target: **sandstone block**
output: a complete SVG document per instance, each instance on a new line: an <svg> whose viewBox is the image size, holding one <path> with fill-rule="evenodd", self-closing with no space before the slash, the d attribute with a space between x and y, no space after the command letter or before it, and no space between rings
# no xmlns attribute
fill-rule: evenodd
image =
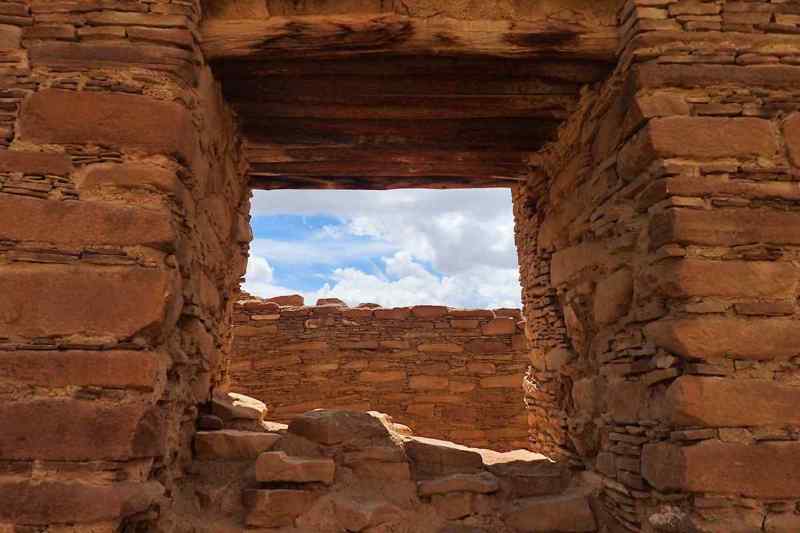
<svg viewBox="0 0 800 533"><path fill-rule="evenodd" d="M448 314L454 318L473 318L478 319L483 318L487 318L491 319L496 317L495 313L491 310L469 309L451 309Z"/></svg>
<svg viewBox="0 0 800 533"><path fill-rule="evenodd" d="M631 180L647 168L655 159L684 158L703 160L728 157L750 158L769 157L775 154L777 149L777 142L769 121L755 118L732 118L673 116L672 117L654 118L624 146L620 153L618 171L626 180Z"/></svg>
<svg viewBox="0 0 800 533"><path fill-rule="evenodd" d="M772 381L752 379L728 379L711 377L681 376L667 389L666 400L672 422L677 425L714 427L800 424L800 412L797 408L800 403L800 387L781 384Z"/></svg>
<svg viewBox="0 0 800 533"><path fill-rule="evenodd" d="M367 413L346 411L326 410L321 409L308 412L292 420L289 425L288 431L293 434L298 435L317 443L325 445L333 445L357 439L374 439L381 440L388 439L390 434L387 428L380 419Z"/></svg>
<svg viewBox="0 0 800 533"><path fill-rule="evenodd" d="M483 461L480 454L466 447L445 441L420 437L413 437L404 444L406 452L412 462L412 468L418 478L422 478L460 473L472 473L482 471Z"/></svg>
<svg viewBox="0 0 800 533"><path fill-rule="evenodd" d="M621 269L598 283L595 292L593 306L593 313L597 324L610 324L625 316L628 312L633 295L633 281L631 272L627 269Z"/></svg>
<svg viewBox="0 0 800 533"><path fill-rule="evenodd" d="M2 150L0 153L0 172L16 172L25 174L42 175L50 175L67 176L72 172L73 166L70 157L65 154L8 150Z"/></svg>
<svg viewBox="0 0 800 533"><path fill-rule="evenodd" d="M145 511L159 499L165 491L159 482L138 483L126 482L107 485L98 485L75 482L40 480L34 483L26 481L11 481L0 483L0 521L31 525L49 525L57 523L89 524L99 522L116 520Z"/></svg>
<svg viewBox="0 0 800 533"><path fill-rule="evenodd" d="M287 295L270 298L265 301L272 302L276 303L281 306L304 306L304 300L303 296L295 294L296 295Z"/></svg>
<svg viewBox="0 0 800 533"><path fill-rule="evenodd" d="M429 353L460 353L464 351L463 347L457 344L451 343L422 343L417 348L420 352Z"/></svg>
<svg viewBox="0 0 800 533"><path fill-rule="evenodd" d="M513 510L506 515L506 524L520 532L538 532L542 531L555 532L591 532L596 531L597 525L587 497L581 493L577 492L558 496L537 498L532 498L516 502Z"/></svg>
<svg viewBox="0 0 800 533"><path fill-rule="evenodd" d="M685 209L674 209L654 215L651 219L649 227L651 247L656 248L669 243L706 245L711 246L733 246L757 243L788 244L795 245L800 244L800 235L792 230L800 221L800 213L792 211L781 211L762 208L720 209L707 210Z"/></svg>
<svg viewBox="0 0 800 533"><path fill-rule="evenodd" d="M376 309L373 311L373 315L375 318L387 320L404 320L410 316L410 308L395 308L393 309Z"/></svg>
<svg viewBox="0 0 800 533"><path fill-rule="evenodd" d="M51 144L73 144L96 143L122 148L140 149L153 154L181 154L185 160L191 161L194 149L194 128L189 111L179 104L157 100L144 96L102 92L81 92L52 89L43 89L27 98L20 113L18 137L24 141Z"/></svg>
<svg viewBox="0 0 800 533"><path fill-rule="evenodd" d="M499 318L495 318L482 326L482 333L485 335L510 335L516 333L516 320L513 318L508 318L503 317Z"/></svg>
<svg viewBox="0 0 800 533"><path fill-rule="evenodd" d="M480 388L521 388L522 386L523 374L508 374L506 375L501 375L482 378L480 381Z"/></svg>
<svg viewBox="0 0 800 533"><path fill-rule="evenodd" d="M458 493L436 494L431 497L431 502L438 514L447 520L458 520L466 517L472 514L472 504L473 494L465 492Z"/></svg>
<svg viewBox="0 0 800 533"><path fill-rule="evenodd" d="M261 482L281 482L304 483L319 482L329 485L333 483L335 471L335 462L331 459L320 459L288 456L284 451L261 453L256 462L256 479Z"/></svg>
<svg viewBox="0 0 800 533"><path fill-rule="evenodd" d="M300 490L246 490L243 494L243 499L247 512L245 519L246 525L250 527L262 527L273 528L293 525L296 518L309 509L317 497L314 493Z"/></svg>
<svg viewBox="0 0 800 533"><path fill-rule="evenodd" d="M175 171L155 164L139 163L124 163L120 164L103 163L86 166L75 177L76 186L80 192L94 192L110 186L123 189L134 189L145 188L154 189L162 193L175 194L180 190L181 184Z"/></svg>
<svg viewBox="0 0 800 533"><path fill-rule="evenodd" d="M219 431L200 431L195 434L194 445L197 457L202 460L238 460L255 459L262 453L271 449L281 437L279 434L248 431L230 430L223 430Z"/></svg>
<svg viewBox="0 0 800 533"><path fill-rule="evenodd" d="M624 263L624 257L611 254L604 243L593 241L579 244L575 246L558 251L553 254L551 262L551 284L557 287L567 282L578 280L581 274L598 272L611 271Z"/></svg>
<svg viewBox="0 0 800 533"><path fill-rule="evenodd" d="M239 393L227 392L215 390L212 399L212 413L226 421L230 421L238 419L254 420L259 421L263 420L268 410L266 404L254 398Z"/></svg>
<svg viewBox="0 0 800 533"><path fill-rule="evenodd" d="M800 279L800 268L789 262L747 261L707 261L692 259L671 259L660 262L644 271L639 282L641 286L646 286L666 297L685 297L704 296L738 298L787 298L797 293Z"/></svg>
<svg viewBox="0 0 800 533"><path fill-rule="evenodd" d="M128 338L146 330L149 335L158 335L158 326L169 327L164 322L176 292L171 273L162 270L122 267L93 267L82 265L33 265L20 263L0 266L0 326L3 334L30 337L63 336L76 334Z"/></svg>
<svg viewBox="0 0 800 533"><path fill-rule="evenodd" d="M88 201L75 202L71 201L44 200L17 196L12 197L0 195L0 240L43 242L68 246L82 246L105 245L128 246L142 245L168 250L173 249L176 236L171 224L171 215L166 209L146 209L106 204Z"/></svg>
<svg viewBox="0 0 800 533"><path fill-rule="evenodd" d="M444 376L433 376L419 375L410 377L409 385L411 389L436 390L448 389L450 381L448 377Z"/></svg>
<svg viewBox="0 0 800 533"><path fill-rule="evenodd" d="M399 381L404 381L407 377L405 370L396 370L394 371L366 371L359 374L359 381L362 381L370 383L385 383Z"/></svg>
<svg viewBox="0 0 800 533"><path fill-rule="evenodd" d="M444 494L454 492L467 492L485 494L495 492L499 489L499 484L497 478L492 474L488 472L484 472L479 474L455 474L440 478L418 482L418 492L420 496L430 496L434 494Z"/></svg>
<svg viewBox="0 0 800 533"><path fill-rule="evenodd" d="M133 458L152 457L160 454L162 434L162 422L154 411L150 411L147 404L135 404L107 405L92 401L61 399L49 399L20 402L3 402L0 406L0 427L4 428L0 435L0 458L8 460L49 460L82 461L107 459L124 460ZM59 438L43 438L42 427Z"/></svg>
<svg viewBox="0 0 800 533"><path fill-rule="evenodd" d="M448 314L448 309L446 306L418 305L411 308L411 314L416 318L429 319L440 318Z"/></svg>
<svg viewBox="0 0 800 533"><path fill-rule="evenodd" d="M6 379L14 380L32 386L57 388L71 386L89 386L113 388L128 388L151 391L161 382L165 381L166 373L158 355L152 352L119 350L109 351L83 351L79 350L61 351L20 351L0 351L0 374Z"/></svg>
<svg viewBox="0 0 800 533"><path fill-rule="evenodd" d="M769 442L753 445L706 440L697 444L684 447L670 443L648 444L643 447L642 462L642 475L648 482L659 490L682 490L692 492L709 492L742 495L761 498L796 498L800 493L800 478L795 474L800 468L800 442Z"/></svg>
<svg viewBox="0 0 800 533"><path fill-rule="evenodd" d="M800 112L795 112L786 119L783 125L784 138L789 152L790 159L795 167L800 167Z"/></svg>
<svg viewBox="0 0 800 533"><path fill-rule="evenodd" d="M499 479L504 490L517 498L523 498L535 496L543 496L560 494L566 489L570 481L570 472L564 465L552 462L545 457L525 450L516 450L511 452L501 453L488 451L481 452L487 469Z"/></svg>
<svg viewBox="0 0 800 533"><path fill-rule="evenodd" d="M480 321L476 319L454 319L450 321L451 328L460 329L475 329L479 327Z"/></svg>
<svg viewBox="0 0 800 533"><path fill-rule="evenodd" d="M333 499L336 522L344 531L359 532L378 525L396 521L401 515L401 510L388 502L378 501L367 502L354 500L340 495Z"/></svg>
<svg viewBox="0 0 800 533"><path fill-rule="evenodd" d="M740 359L762 360L787 359L800 354L800 330L796 326L796 321L789 318L738 318L707 316L701 316L684 319L663 319L649 324L644 328L648 339L670 352L681 356L702 359L709 359L729 357Z"/></svg>
<svg viewBox="0 0 800 533"><path fill-rule="evenodd" d="M786 513L782 514L769 514L764 522L764 531L767 533L792 533L800 530L800 514Z"/></svg>

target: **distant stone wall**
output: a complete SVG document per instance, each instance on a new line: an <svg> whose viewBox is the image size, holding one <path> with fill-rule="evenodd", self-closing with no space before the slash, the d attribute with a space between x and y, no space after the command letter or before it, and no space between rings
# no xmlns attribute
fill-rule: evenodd
<svg viewBox="0 0 800 533"><path fill-rule="evenodd" d="M230 364L231 389L262 399L270 408L269 418L285 422L300 413L321 407L380 411L390 414L397 422L410 426L416 433L472 445L506 450L527 447L527 424L522 392L522 377L527 367L527 350L518 310L458 310L435 306L417 306L409 308L350 308L335 302L312 307L283 305L257 299L239 300L235 309L234 355Z"/></svg>

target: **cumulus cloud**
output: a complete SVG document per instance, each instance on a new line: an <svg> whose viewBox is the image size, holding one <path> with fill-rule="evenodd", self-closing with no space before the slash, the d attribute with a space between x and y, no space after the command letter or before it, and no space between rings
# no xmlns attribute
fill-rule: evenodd
<svg viewBox="0 0 800 533"><path fill-rule="evenodd" d="M268 282L254 281L259 275L263 281L266 265L306 265L314 263L331 265L324 284L316 290L305 294L309 301L319 297L339 297L352 304L368 301L390 306L425 303L467 307L519 307L520 295L510 192L502 189L441 191L423 190L384 191L281 191L255 192L252 214L257 217L287 215L334 217L339 222L319 228L311 237L300 241L284 241L257 234L251 249L252 274L248 269L247 287L258 287L254 292L266 296L263 289L279 287L272 270ZM366 259L372 260L378 266L368 273L350 263Z"/></svg>

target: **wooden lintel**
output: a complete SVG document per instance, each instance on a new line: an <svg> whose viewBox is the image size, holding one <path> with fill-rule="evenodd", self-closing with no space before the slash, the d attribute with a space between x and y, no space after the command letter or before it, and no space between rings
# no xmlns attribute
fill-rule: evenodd
<svg viewBox="0 0 800 533"><path fill-rule="evenodd" d="M265 175L257 172L250 172L250 185L252 189L261 190L304 189L390 190L401 189L446 189L469 188L508 188L523 181L523 177L513 179L503 178L472 177L456 176L430 176L418 177L396 176L363 176L359 177L347 176L314 176Z"/></svg>
<svg viewBox="0 0 800 533"><path fill-rule="evenodd" d="M343 58L370 55L389 55L484 56L503 58L531 58L549 60L589 60L611 63L615 58L618 39L616 28L555 21L460 20L440 17L416 18L390 14L356 15L281 17L251 20L209 20L202 29L202 49L208 61L237 60L259 61L292 58Z"/></svg>

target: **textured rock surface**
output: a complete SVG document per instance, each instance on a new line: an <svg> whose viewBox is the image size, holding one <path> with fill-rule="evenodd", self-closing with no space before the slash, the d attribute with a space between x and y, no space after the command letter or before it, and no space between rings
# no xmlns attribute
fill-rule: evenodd
<svg viewBox="0 0 800 533"><path fill-rule="evenodd" d="M507 450L526 447L527 422L520 396L524 371L528 363L527 348L518 310L505 310L512 316L503 316L503 310L458 310L440 306L419 306L395 309L349 308L337 302L312 307L278 306L292 300L286 296L264 301L248 297L237 302L233 358L231 362L231 387L268 403L271 418L285 422L313 408L371 410L388 413L396 422L410 427L414 432L482 447Z"/></svg>

